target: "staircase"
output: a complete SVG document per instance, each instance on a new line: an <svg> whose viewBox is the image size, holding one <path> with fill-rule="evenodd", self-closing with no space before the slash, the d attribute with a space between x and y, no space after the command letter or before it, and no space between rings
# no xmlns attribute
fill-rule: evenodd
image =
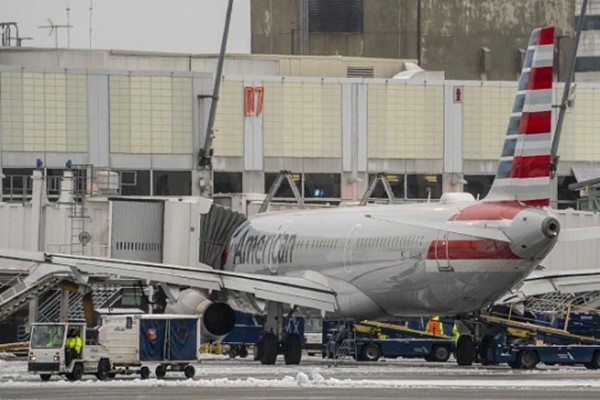
<svg viewBox="0 0 600 400"><path fill-rule="evenodd" d="M66 267L42 264L33 268L27 276L18 275L6 284L9 288L0 293L0 321L13 313L29 302L32 299L55 286L57 282L65 277L70 275L71 271Z"/></svg>
<svg viewBox="0 0 600 400"><path fill-rule="evenodd" d="M354 327L354 320L342 320L338 321L335 329L330 336L326 346L326 350L327 356L333 359L334 367L338 361L356 355L356 337Z"/></svg>
<svg viewBox="0 0 600 400"><path fill-rule="evenodd" d="M38 313L38 322L55 322L60 320L61 300L61 289L56 289L47 294L43 301L39 304ZM120 299L121 295L120 288L99 286L93 286L92 299L93 297L94 308L105 308L110 307ZM84 319L83 300L83 294L76 292L70 292L69 295L68 315L69 319Z"/></svg>

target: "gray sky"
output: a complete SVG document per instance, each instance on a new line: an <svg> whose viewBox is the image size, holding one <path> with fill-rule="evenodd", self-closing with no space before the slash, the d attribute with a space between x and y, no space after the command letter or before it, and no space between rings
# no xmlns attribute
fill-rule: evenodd
<svg viewBox="0 0 600 400"><path fill-rule="evenodd" d="M215 53L219 52L228 0L15 0L0 0L0 22L18 22L20 37L33 37L33 40L25 40L22 46L33 47L55 47L55 35L49 35L49 29L37 28L49 24L48 17L56 24L67 24L67 4L70 8L70 48L89 48L90 36L90 4L93 4L92 21L92 48L181 52L188 53ZM250 0L234 0L232 18L227 49L231 53L250 53ZM67 47L67 29L60 29L58 33L59 47Z"/></svg>

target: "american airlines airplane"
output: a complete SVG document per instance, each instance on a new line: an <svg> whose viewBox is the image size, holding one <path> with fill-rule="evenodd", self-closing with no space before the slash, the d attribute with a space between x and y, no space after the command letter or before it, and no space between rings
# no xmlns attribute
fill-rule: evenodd
<svg viewBox="0 0 600 400"><path fill-rule="evenodd" d="M225 335L235 324L235 309L263 316L263 335L258 347L262 364L275 364L278 353L283 353L286 364L299 364L301 357L301 338L295 334L283 336L286 319L296 313L316 312L329 318L373 319L438 315L456 316L476 311L492 303L525 278L551 250L559 238L560 224L548 207L550 196L550 154L552 135L553 27L534 29L530 39L494 183L487 197L479 202L467 193L447 193L437 202L402 205L379 205L265 213L250 218L237 227L225 248L218 266L200 268L48 253L30 253L25 257L17 251L2 251L0 257L33 261L62 272L71 271L75 277L97 274L148 281L174 287L185 287L168 310L183 313L203 313L205 335ZM457 354L472 352L473 338L464 334L458 344Z"/></svg>

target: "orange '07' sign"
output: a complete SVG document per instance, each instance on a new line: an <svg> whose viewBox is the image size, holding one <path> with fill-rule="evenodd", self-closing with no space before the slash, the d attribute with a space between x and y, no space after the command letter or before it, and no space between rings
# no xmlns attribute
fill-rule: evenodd
<svg viewBox="0 0 600 400"><path fill-rule="evenodd" d="M264 95L264 87L260 86L256 87L246 86L244 91L245 116L251 116L256 113L257 116L261 114L263 109ZM257 101L254 100L258 97Z"/></svg>

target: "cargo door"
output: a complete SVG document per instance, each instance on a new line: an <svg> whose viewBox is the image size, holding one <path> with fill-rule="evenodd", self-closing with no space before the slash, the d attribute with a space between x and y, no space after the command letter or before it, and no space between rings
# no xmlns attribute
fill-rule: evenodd
<svg viewBox="0 0 600 400"><path fill-rule="evenodd" d="M171 319L169 322L169 334L168 338L169 360L174 361L186 361L197 360L198 356L198 334L197 329L198 319Z"/></svg>
<svg viewBox="0 0 600 400"><path fill-rule="evenodd" d="M113 200L111 204L112 213L111 234L111 258L152 262L163 263L162 255L163 245L163 225L164 205L162 201L129 201Z"/></svg>
<svg viewBox="0 0 600 400"><path fill-rule="evenodd" d="M165 359L165 351L167 328L167 321L163 319L141 319L140 322L139 348L140 354L140 361L161 361Z"/></svg>

